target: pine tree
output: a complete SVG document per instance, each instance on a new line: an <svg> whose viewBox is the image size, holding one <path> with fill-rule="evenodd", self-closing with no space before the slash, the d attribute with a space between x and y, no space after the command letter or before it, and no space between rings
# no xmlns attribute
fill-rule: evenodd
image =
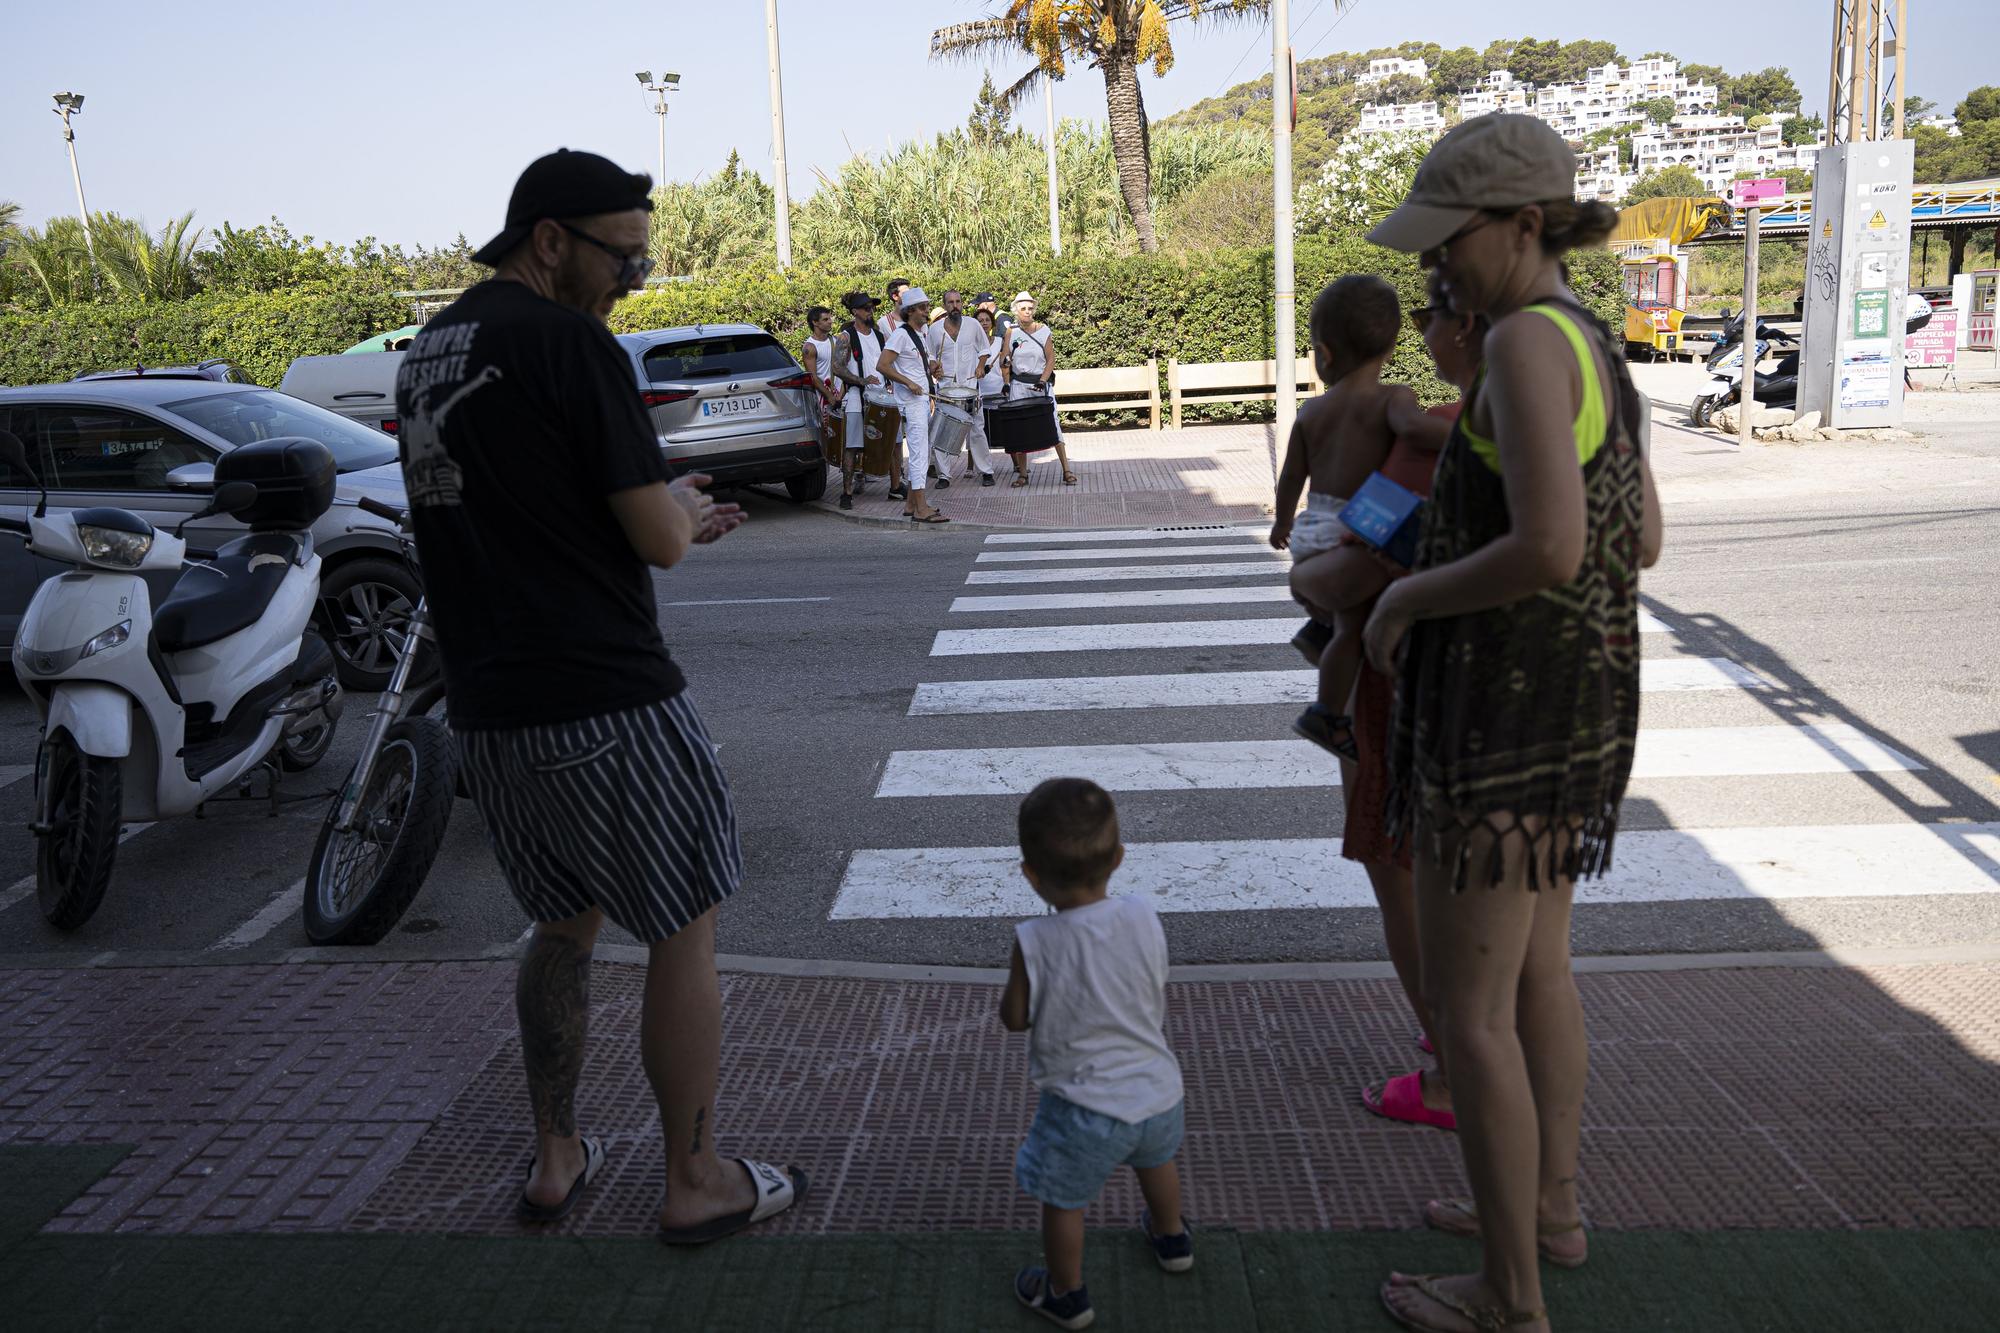
<svg viewBox="0 0 2000 1333"><path fill-rule="evenodd" d="M976 146L991 146L1004 140L1010 131L1010 111L1002 105L989 70L985 76L967 124L968 136Z"/></svg>

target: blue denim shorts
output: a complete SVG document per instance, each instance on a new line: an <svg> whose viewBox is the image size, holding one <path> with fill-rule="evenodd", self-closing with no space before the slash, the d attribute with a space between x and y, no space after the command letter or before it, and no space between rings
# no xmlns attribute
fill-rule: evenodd
<svg viewBox="0 0 2000 1333"><path fill-rule="evenodd" d="M1016 1154L1016 1181L1029 1196L1058 1209L1080 1209L1094 1200L1113 1171L1122 1164L1145 1170L1168 1163L1177 1154L1183 1136L1183 1103L1134 1125L1076 1105L1057 1095L1043 1091L1029 1134Z"/></svg>

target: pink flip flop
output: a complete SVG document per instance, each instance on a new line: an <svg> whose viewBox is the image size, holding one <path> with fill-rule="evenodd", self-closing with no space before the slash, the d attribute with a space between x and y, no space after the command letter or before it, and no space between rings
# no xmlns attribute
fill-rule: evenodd
<svg viewBox="0 0 2000 1333"><path fill-rule="evenodd" d="M1364 1089L1361 1100L1366 1110L1387 1119L1451 1130L1456 1130L1456 1118L1452 1112L1429 1109L1423 1102L1420 1073L1413 1072L1388 1080L1377 1097L1372 1089Z"/></svg>

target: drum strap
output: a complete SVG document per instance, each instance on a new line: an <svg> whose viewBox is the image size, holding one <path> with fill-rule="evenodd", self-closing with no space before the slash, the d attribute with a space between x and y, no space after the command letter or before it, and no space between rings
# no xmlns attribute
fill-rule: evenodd
<svg viewBox="0 0 2000 1333"><path fill-rule="evenodd" d="M924 370L925 379L929 392L935 395L936 383L930 372L926 341L919 330L905 322L898 331L906 333Z"/></svg>

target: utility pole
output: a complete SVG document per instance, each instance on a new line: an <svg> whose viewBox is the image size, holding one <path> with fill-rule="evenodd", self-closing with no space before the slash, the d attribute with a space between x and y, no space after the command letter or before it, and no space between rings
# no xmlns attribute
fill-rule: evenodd
<svg viewBox="0 0 2000 1333"><path fill-rule="evenodd" d="M66 144L79 206L79 216L86 242L86 247L92 271L93 284L98 280L89 213L85 200L75 148L75 136L70 123L70 115L81 112L85 100L84 95L66 91L54 95L55 111L63 121L63 134Z"/></svg>
<svg viewBox="0 0 2000 1333"><path fill-rule="evenodd" d="M1044 92L1046 128L1045 140L1048 180L1048 213L1050 244L1053 256L1059 258L1062 252L1060 232L1057 172L1056 123L1053 101L1054 74L1044 70Z"/></svg>
<svg viewBox="0 0 2000 1333"><path fill-rule="evenodd" d="M1292 124L1292 70L1289 37L1289 0L1272 0L1271 15L1273 34L1272 84L1274 167L1274 251L1276 434L1279 453L1286 449L1296 414L1296 302L1293 241Z"/></svg>
<svg viewBox="0 0 2000 1333"><path fill-rule="evenodd" d="M777 9L777 0L766 0L768 58L773 140L775 203L775 232L777 263L782 270L791 266L791 236L780 52Z"/></svg>
<svg viewBox="0 0 2000 1333"><path fill-rule="evenodd" d="M1747 448L1754 440L1753 419L1757 411L1755 372L1757 367L1759 255L1759 204L1753 201L1746 208L1746 226L1745 282L1742 313L1742 386L1739 405L1739 447Z"/></svg>
<svg viewBox="0 0 2000 1333"><path fill-rule="evenodd" d="M663 189L667 181L666 168L666 125L668 112L667 95L678 90L679 74L672 72L663 73L660 82L654 83L651 71L641 71L635 76L645 91L653 95L655 112L658 119L658 158L659 172L656 184Z"/></svg>

